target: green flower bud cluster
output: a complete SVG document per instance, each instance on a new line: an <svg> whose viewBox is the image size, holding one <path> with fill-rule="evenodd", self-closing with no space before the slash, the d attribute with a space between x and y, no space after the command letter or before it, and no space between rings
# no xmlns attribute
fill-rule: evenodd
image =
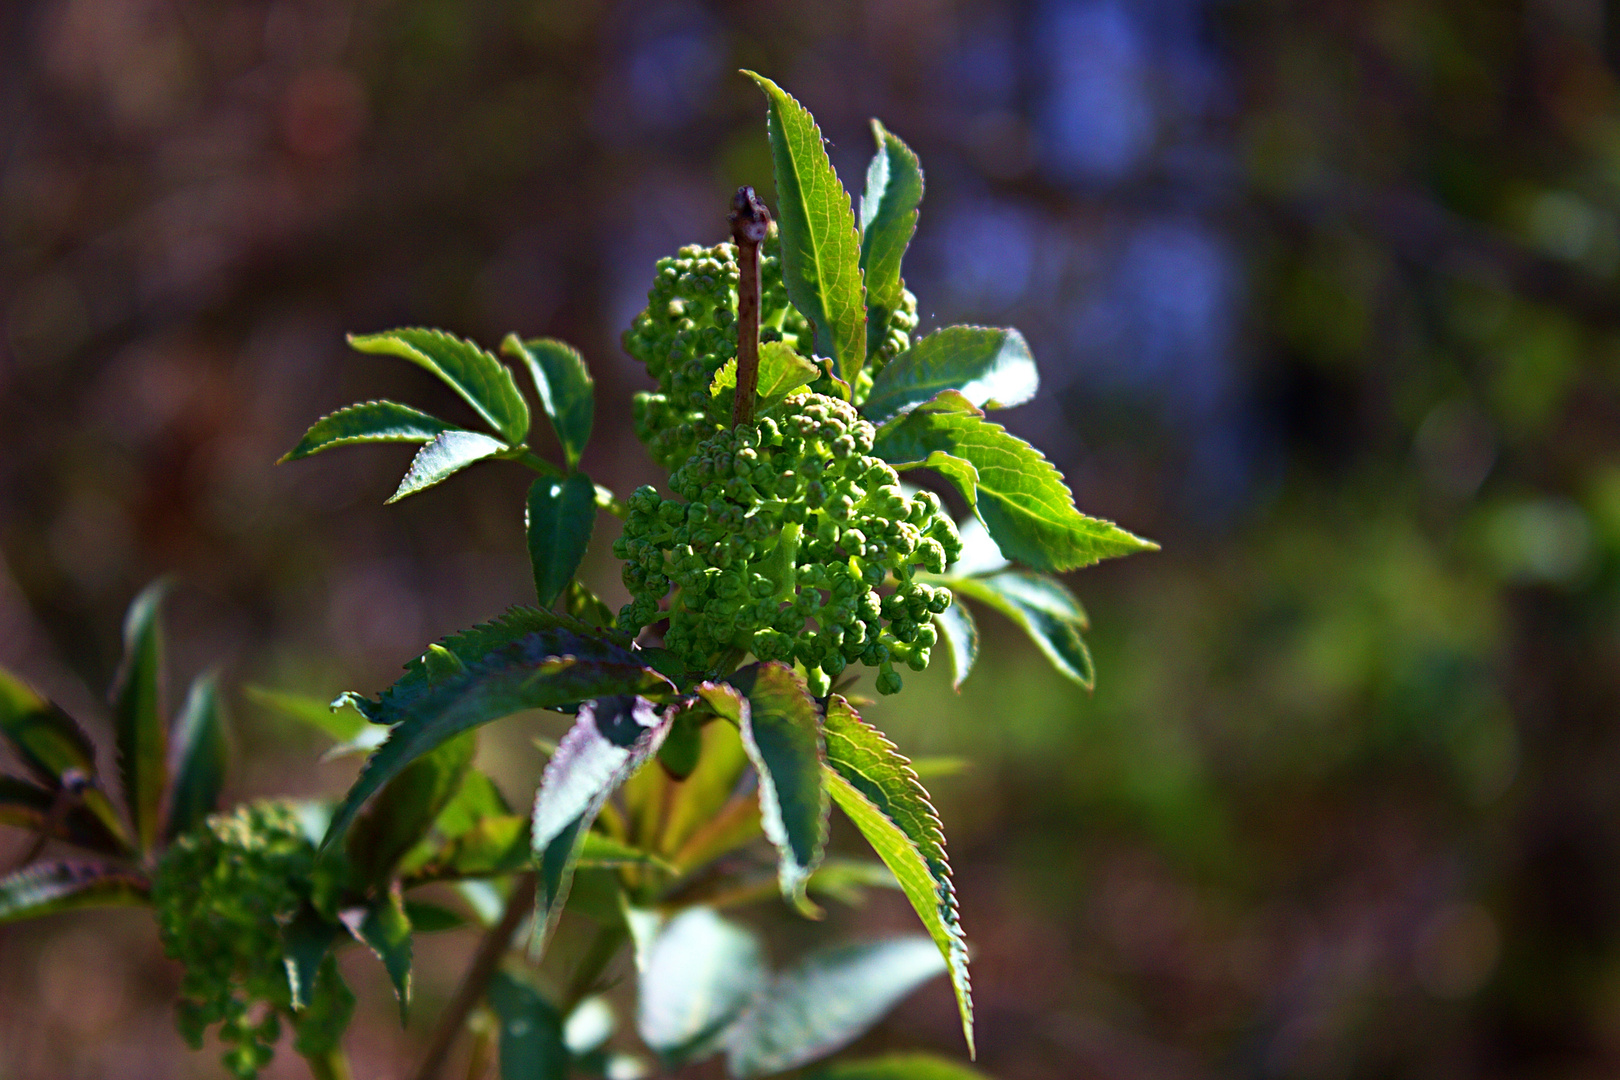
<svg viewBox="0 0 1620 1080"><path fill-rule="evenodd" d="M219 1037L228 1047L223 1062L234 1077L251 1078L272 1059L282 1014L291 1014L291 998L281 930L316 889L316 848L303 831L294 808L279 802L257 802L208 819L203 826L178 839L163 856L154 875L152 898L165 953L185 966L176 1026L192 1048L200 1048L206 1028L219 1023ZM298 1016L300 1030L307 1023L342 1030L354 1001L328 960L311 1008Z"/></svg>
<svg viewBox="0 0 1620 1080"><path fill-rule="evenodd" d="M678 467L701 441L730 424L730 396L709 394L716 371L736 356L738 268L736 247L729 241L710 247L691 245L658 262L647 305L623 336L624 349L643 364L658 383L658 391L638 393L633 402L634 427L655 461L669 470ZM814 350L810 325L789 302L782 278L779 237L774 227L761 247L761 341L784 341L806 356ZM890 314L879 350L858 381L857 400L869 389L871 374L908 345L917 323L915 296L906 291L903 308ZM812 387L824 393L833 388L825 377Z"/></svg>
<svg viewBox="0 0 1620 1080"><path fill-rule="evenodd" d="M923 670L938 636L931 619L950 605L950 591L914 579L916 569L939 572L960 555L961 545L953 523L932 492L904 493L894 469L870 453L875 431L850 405L836 398L801 391L768 410L754 424L719 431L703 441L669 480L677 498L664 500L651 486L633 493L623 534L613 547L633 599L619 613L620 628L633 633L661 618L660 600L675 587L664 645L690 672L715 673L735 654L751 652L761 660L795 661L804 667L818 695L852 662L878 667L877 690L894 694L902 683L895 662Z"/></svg>

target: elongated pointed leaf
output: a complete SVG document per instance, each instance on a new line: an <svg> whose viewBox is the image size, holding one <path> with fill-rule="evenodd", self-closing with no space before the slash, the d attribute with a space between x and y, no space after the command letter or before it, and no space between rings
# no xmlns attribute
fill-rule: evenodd
<svg viewBox="0 0 1620 1080"><path fill-rule="evenodd" d="M880 430L873 453L896 466L925 463L931 453L940 452L969 461L977 472L976 511L1005 556L1043 571L1065 571L1133 552L1157 549L1157 545L1130 534L1111 523L1084 515L1074 508L1072 495L1056 468L1035 448L983 417L983 413L959 393L947 389Z"/></svg>
<svg viewBox="0 0 1620 1080"><path fill-rule="evenodd" d="M46 835L101 854L115 856L128 854L128 842L122 835L111 831L79 797L64 789L51 790L12 776L0 775L0 826L10 826Z"/></svg>
<svg viewBox="0 0 1620 1080"><path fill-rule="evenodd" d="M579 471L561 479L541 477L533 482L528 493L526 511L527 542L539 604L550 607L572 581L586 552L596 519L595 488L589 478Z"/></svg>
<svg viewBox="0 0 1620 1080"><path fill-rule="evenodd" d="M679 851L700 828L714 817L733 795L748 765L748 758L737 729L730 724L710 722L700 729L701 750L696 767L677 787L671 799L658 848L666 854Z"/></svg>
<svg viewBox="0 0 1620 1080"><path fill-rule="evenodd" d="M402 1026L406 1023L411 994L412 974L412 928L400 892L395 888L377 898L366 907L343 911L340 916L353 936L368 947L382 962L396 993Z"/></svg>
<svg viewBox="0 0 1620 1080"><path fill-rule="evenodd" d="M337 447L360 444L409 442L422 444L453 427L427 413L392 401L378 400L360 403L340 409L318 420L305 434L298 444L279 460L278 464L301 459Z"/></svg>
<svg viewBox="0 0 1620 1080"><path fill-rule="evenodd" d="M510 445L521 443L527 434L529 423L528 409L508 369L495 357L472 343L437 330L406 328L369 335L350 335L348 341L355 350L367 353L397 356L415 363L434 374L459 395Z"/></svg>
<svg viewBox="0 0 1620 1080"><path fill-rule="evenodd" d="M530 372L543 408L563 449L570 470L576 469L592 430L594 414L594 382L580 353L564 342L545 338L522 341L515 335L508 335L501 346L504 354L524 361Z"/></svg>
<svg viewBox="0 0 1620 1080"><path fill-rule="evenodd" d="M864 722L841 696L833 695L829 700L825 720L830 794L895 876L949 969L970 1055L974 1048L972 1003L966 952L941 824L926 793L908 762L881 733Z"/></svg>
<svg viewBox="0 0 1620 1080"><path fill-rule="evenodd" d="M419 842L462 785L476 753L477 731L467 731L411 762L381 789L376 798L360 813L347 834L345 849L358 880L367 885L385 885L401 860Z"/></svg>
<svg viewBox="0 0 1620 1080"><path fill-rule="evenodd" d="M556 1009L544 1000L536 990L503 971L496 971L487 989L488 999L500 1022L499 1053L501 1080L567 1080L569 1073L569 1055L564 1041L562 1020Z"/></svg>
<svg viewBox="0 0 1620 1080"><path fill-rule="evenodd" d="M779 852L779 880L784 897L798 903L804 899L805 883L823 857L827 836L829 801L821 775L824 752L819 711L801 677L785 664L773 662L746 667L732 676L730 682L746 695L749 703L741 724L742 742L759 775L759 800L765 832Z"/></svg>
<svg viewBox="0 0 1620 1080"><path fill-rule="evenodd" d="M287 972L291 1005L296 1012L307 1008L313 1000L321 967L344 929L342 925L330 922L306 901L291 921L282 930L283 962Z"/></svg>
<svg viewBox="0 0 1620 1080"><path fill-rule="evenodd" d="M876 119L871 122L878 149L869 164L860 211L861 241L860 262L867 290L868 326L867 354L870 358L880 345L889 314L901 306L903 287L901 272L902 258L914 234L924 187L923 174L916 154Z"/></svg>
<svg viewBox="0 0 1620 1080"><path fill-rule="evenodd" d="M194 680L175 726L170 767L173 783L168 798L165 837L171 839L196 827L210 814L216 811L228 764L228 750L222 704L215 676L211 673Z"/></svg>
<svg viewBox="0 0 1620 1080"><path fill-rule="evenodd" d="M1089 626L1085 612L1069 590L1060 582L1048 576L1016 571L1006 571L983 577L942 577L955 594L983 602L1001 612L1021 627L1061 673L1088 689L1094 686L1095 674L1091 656L1081 634Z"/></svg>
<svg viewBox="0 0 1620 1080"><path fill-rule="evenodd" d="M944 611L933 618L949 649L953 672L953 688L958 690L976 662L979 649L979 640L977 627L970 613L960 600L953 597L953 603Z"/></svg>
<svg viewBox="0 0 1620 1080"><path fill-rule="evenodd" d="M710 908L692 907L670 918L646 950L638 986L637 1029L643 1041L671 1065L701 1058L714 1051L726 1028L750 1006L756 996L764 989L769 978L761 945L753 933L716 915Z"/></svg>
<svg viewBox="0 0 1620 1080"><path fill-rule="evenodd" d="M825 149L821 131L808 111L772 81L754 73L743 72L757 82L768 99L768 128L777 193L783 278L790 302L814 327L816 354L834 360L834 373L852 386L865 361L865 290L862 282L860 242L849 196L834 171Z"/></svg>
<svg viewBox="0 0 1620 1080"><path fill-rule="evenodd" d="M498 440L476 432L452 429L438 435L417 453L396 491L386 502L392 503L437 484L476 462L490 458L504 451L507 447Z"/></svg>
<svg viewBox="0 0 1620 1080"><path fill-rule="evenodd" d="M143 878L117 866L69 861L53 861L33 864L0 879L0 924L79 908L138 905L146 902L150 887Z"/></svg>
<svg viewBox="0 0 1620 1080"><path fill-rule="evenodd" d="M93 841L83 846L118 854L129 851L129 840L119 815L101 787L96 768L94 744L76 721L54 704L0 668L0 734L24 766L52 792L67 791L99 825L79 821L80 812L70 810L67 822L74 835ZM116 841L116 848L108 849L101 843L110 837Z"/></svg>
<svg viewBox="0 0 1620 1080"><path fill-rule="evenodd" d="M914 988L945 970L940 955L928 938L917 936L827 950L813 954L776 977L728 1037L727 1064L732 1077L743 1080L779 1072L822 1058L859 1037Z"/></svg>
<svg viewBox="0 0 1620 1080"><path fill-rule="evenodd" d="M582 703L575 724L562 739L543 772L531 819L531 846L540 866L534 935L530 952L537 957L543 950L563 908L588 830L605 802L622 783L656 755L672 724L672 717L644 698L615 694Z"/></svg>
<svg viewBox="0 0 1620 1080"><path fill-rule="evenodd" d="M294 1031L293 1047L297 1053L313 1063L329 1057L341 1047L342 1038L352 1018L357 999L344 981L338 969L335 955L328 953L319 968L305 1008L291 1018Z"/></svg>
<svg viewBox="0 0 1620 1080"><path fill-rule="evenodd" d="M243 687L242 692L247 699L282 716L299 721L327 735L339 743L351 742L368 727L366 718L347 705L334 709L328 700L307 695L275 690L250 684Z"/></svg>
<svg viewBox="0 0 1620 1080"><path fill-rule="evenodd" d="M460 733L525 708L551 708L618 693L660 694L674 691L667 679L644 665L629 650L577 632L568 617L521 609L503 619L446 642L446 648L462 658L460 649L481 641L499 642L503 635L513 635L465 663L461 673L434 683L419 660L378 702L356 702L372 720L394 725L387 741L373 754L333 818L323 845L329 845L345 833L358 810L371 796L409 764ZM520 635L512 634L518 625L536 627Z"/></svg>
<svg viewBox="0 0 1620 1080"><path fill-rule="evenodd" d="M141 592L129 607L124 628L124 658L113 692L115 731L120 777L137 844L142 851L149 851L159 835L161 805L167 783L167 726L162 712L163 638L158 610L165 586L157 582Z"/></svg>
<svg viewBox="0 0 1620 1080"><path fill-rule="evenodd" d="M806 1074L804 1080L990 1080L986 1075L974 1069L929 1054L910 1053L888 1055L863 1060L847 1061L820 1067Z"/></svg>
<svg viewBox="0 0 1620 1080"><path fill-rule="evenodd" d="M863 415L879 425L898 414L930 400L943 390L954 390L979 408L1008 408L1031 400L1039 388L1038 371L1025 339L1017 330L954 325L927 336L893 359L875 376L872 389L862 408Z"/></svg>

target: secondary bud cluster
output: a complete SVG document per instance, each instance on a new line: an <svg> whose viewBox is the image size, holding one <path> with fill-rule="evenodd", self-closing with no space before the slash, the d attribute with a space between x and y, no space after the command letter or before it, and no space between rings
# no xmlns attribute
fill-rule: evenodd
<svg viewBox="0 0 1620 1080"><path fill-rule="evenodd" d="M661 618L660 601L674 586L677 590L668 612L667 648L695 673L715 672L733 652L751 652L761 660L798 661L819 694L852 662L878 667L877 689L890 694L901 688L895 661L922 671L938 636L931 620L951 603L950 591L914 580L914 570L941 571L961 553L956 529L932 492L904 493L892 467L870 454L875 430L844 401L801 391L769 410L753 424L717 431L701 442L669 481L677 498L665 500L650 486L632 495L624 531L614 548L633 599L619 614L620 627L633 633Z"/></svg>

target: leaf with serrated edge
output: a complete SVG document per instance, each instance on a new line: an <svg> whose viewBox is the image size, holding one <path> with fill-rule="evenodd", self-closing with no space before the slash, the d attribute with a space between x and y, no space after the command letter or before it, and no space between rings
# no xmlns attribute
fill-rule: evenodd
<svg viewBox="0 0 1620 1080"><path fill-rule="evenodd" d="M387 740L370 758L333 819L322 845L329 845L344 834L361 804L408 764L459 733L526 708L553 708L616 693L660 694L674 691L667 679L644 665L628 650L577 631L578 624L564 616L517 608L504 619L447 640L445 646L463 660L466 671L452 678L432 683L419 661L413 661L405 676L376 703L359 699L357 705L374 721L394 725ZM479 643L487 646L481 653L469 651ZM532 628L520 635L514 632L520 627Z"/></svg>
<svg viewBox="0 0 1620 1080"><path fill-rule="evenodd" d="M531 846L540 867L535 923L530 952L537 957L542 953L565 903L574 868L580 858L587 831L607 799L629 776L655 756L672 723L671 713L660 713L652 702L640 697L613 694L582 703L574 724L558 745L542 775L531 819Z"/></svg>
<svg viewBox="0 0 1620 1080"><path fill-rule="evenodd" d="M842 696L830 696L825 717L830 794L894 875L948 965L970 1055L974 1047L971 991L967 968L967 958L942 828L927 794L908 762L880 732L864 722Z"/></svg>
<svg viewBox="0 0 1620 1080"><path fill-rule="evenodd" d="M571 346L561 341L545 338L524 341L511 333L502 343L503 354L524 360L530 372L543 408L563 449L569 468L576 469L592 430L594 415L594 381L581 354Z"/></svg>
<svg viewBox="0 0 1620 1080"><path fill-rule="evenodd" d="M1061 673L1088 689L1094 688L1095 675L1091 655L1081 635L1088 625L1084 611L1066 587L1053 578L1020 571L1005 571L984 577L929 576L929 580L943 582L957 595L980 601L998 610L1019 625Z"/></svg>
<svg viewBox="0 0 1620 1080"><path fill-rule="evenodd" d="M477 732L467 731L413 761L388 782L357 817L349 831L345 847L357 879L367 885L386 884L398 863L423 837L463 784L476 752Z"/></svg>
<svg viewBox="0 0 1620 1080"><path fill-rule="evenodd" d="M453 429L441 433L417 452L394 494L386 502L390 504L435 485L473 464L504 452L508 448L498 440L476 432Z"/></svg>
<svg viewBox="0 0 1620 1080"><path fill-rule="evenodd" d="M392 401L378 400L347 406L319 419L306 433L295 447L278 460L278 464L302 459L332 448L361 444L410 442L426 443L453 426L424 412Z"/></svg>
<svg viewBox="0 0 1620 1080"><path fill-rule="evenodd" d="M411 994L412 957L411 924L405 912L402 895L396 888L372 901L368 906L342 911L339 917L355 939L366 945L382 962L396 993L402 1027L406 1023Z"/></svg>
<svg viewBox="0 0 1620 1080"><path fill-rule="evenodd" d="M530 486L526 506L526 536L538 601L543 606L550 607L573 579L586 552L596 519L594 485L584 473L576 472L562 479L540 477Z"/></svg>
<svg viewBox="0 0 1620 1080"><path fill-rule="evenodd" d="M167 802L165 836L171 839L194 828L218 808L218 797L223 786L228 760L223 709L215 675L211 673L194 680L174 729L170 768L173 779Z"/></svg>
<svg viewBox="0 0 1620 1080"><path fill-rule="evenodd" d="M643 951L637 1003L637 1029L643 1041L670 1065L701 1058L717 1049L716 1039L752 1002L769 980L762 948L753 933L718 916L709 907L691 907L672 917Z"/></svg>
<svg viewBox="0 0 1620 1080"><path fill-rule="evenodd" d="M980 408L1008 408L1031 400L1039 387L1038 371L1025 339L1017 330L954 325L924 337L888 363L874 378L872 389L861 410L867 419L880 424L909 409L930 400L942 390L954 390Z"/></svg>
<svg viewBox="0 0 1620 1080"><path fill-rule="evenodd" d="M865 361L865 294L860 263L860 243L850 199L830 163L819 127L806 109L773 82L751 71L743 71L758 84L768 99L768 128L777 192L783 278L790 302L814 327L816 354L833 359L837 376L852 386Z"/></svg>
<svg viewBox="0 0 1620 1080"><path fill-rule="evenodd" d="M119 772L126 804L140 850L149 851L159 835L161 802L167 785L167 727L162 712L163 676L163 639L158 610L165 587L161 582L147 586L130 605L124 627L124 658L112 693Z"/></svg>
<svg viewBox="0 0 1620 1080"><path fill-rule="evenodd" d="M1084 515L1074 508L1073 497L1056 468L1034 447L986 419L978 408L954 390L946 390L880 430L872 453L897 467L925 462L932 453L943 452L971 463L977 472L976 511L1005 556L1044 571L1066 571L1102 560L1158 547L1107 522Z"/></svg>
<svg viewBox="0 0 1620 1080"><path fill-rule="evenodd" d="M283 963L287 973L291 1004L295 1012L306 1008L311 1001L320 968L342 930L341 926L329 922L306 901L289 923L282 928Z"/></svg>
<svg viewBox="0 0 1620 1080"><path fill-rule="evenodd" d="M931 1055L919 1053L903 1053L861 1060L846 1061L820 1067L804 1076L804 1080L991 1080L986 1075L974 1069Z"/></svg>
<svg viewBox="0 0 1620 1080"><path fill-rule="evenodd" d="M952 686L958 690L976 662L979 648L979 638L976 625L971 615L963 604L953 596L953 603L943 612L933 618L949 649L953 673Z"/></svg>
<svg viewBox="0 0 1620 1080"><path fill-rule="evenodd" d="M759 801L765 833L779 852L779 880L783 896L803 907L805 883L822 858L827 840L829 803L820 768L825 756L818 709L802 678L788 666L776 661L744 667L730 677L729 682L746 695L748 703L740 724L743 744L759 776Z"/></svg>
<svg viewBox="0 0 1620 1080"><path fill-rule="evenodd" d="M868 318L867 353L869 357L881 346L889 314L901 306L903 287L901 272L902 259L914 233L925 185L918 158L907 145L873 118L872 129L878 148L868 167L860 209L861 245L860 262L867 290Z"/></svg>
<svg viewBox="0 0 1620 1080"><path fill-rule="evenodd" d="M116 866L68 861L36 862L0 879L0 924L79 908L138 905L146 902L150 887L142 877Z"/></svg>
<svg viewBox="0 0 1620 1080"><path fill-rule="evenodd" d="M569 1073L569 1055L564 1041L562 1019L555 1008L545 1001L536 990L504 971L497 971L491 979L488 988L488 1000L500 1020L499 1055L501 1080L567 1080Z"/></svg>
<svg viewBox="0 0 1620 1080"><path fill-rule="evenodd" d="M349 345L364 353L396 356L413 362L437 376L460 396L510 445L521 443L527 434L529 423L528 409L509 370L494 356L471 342L437 330L417 328L404 328L368 335L348 335Z"/></svg>
<svg viewBox="0 0 1620 1080"><path fill-rule="evenodd" d="M927 937L916 936L824 950L806 957L789 970L779 973L727 1036L727 1064L731 1076L743 1080L777 1073L822 1058L856 1039L915 988L945 970L939 954Z"/></svg>

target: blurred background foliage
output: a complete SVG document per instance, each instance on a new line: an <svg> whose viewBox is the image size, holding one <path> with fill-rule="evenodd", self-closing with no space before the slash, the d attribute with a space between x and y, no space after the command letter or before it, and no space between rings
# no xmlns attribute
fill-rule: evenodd
<svg viewBox="0 0 1620 1080"><path fill-rule="evenodd" d="M929 188L907 274L927 329L962 320L1021 327L1043 366L1043 394L1007 419L1061 463L1085 509L1163 542L1165 551L1074 576L1095 621L1098 690L1079 695L994 616L984 618L989 653L958 698L935 670L872 714L910 753L968 755L970 771L936 781L975 951L983 1067L1000 1078L1598 1076L1620 1064L1620 62L1620 8L1600 0L876 0L594 3L560 0L13 0L0 10L0 659L83 717L102 718L123 605L152 576L172 573L176 669L319 694L381 687L426 641L528 598L520 470L493 467L384 511L408 450L383 448L272 468L313 417L365 396L458 407L419 371L345 351L343 331L438 324L493 345L509 329L577 342L598 374L599 430L584 467L620 492L657 477L628 432L628 394L648 381L617 345L662 253L723 237L725 196L743 181L771 189L759 98L735 68L769 73L817 113L847 184L858 185L875 114L921 153ZM167 1017L177 976L142 917L110 912L0 932L0 1078L211 1076L215 1057L183 1050ZM315 765L312 740L238 699L236 796L339 792L354 765ZM360 1075L393 1075L411 1055L470 942L426 939L418 1018L402 1037L381 979L356 966ZM868 1041L957 1049L942 985L910 1002ZM534 782L533 721L490 730L482 757L518 800ZM623 599L602 518L589 572L614 605ZM879 899L834 931L906 926L903 908Z"/></svg>

